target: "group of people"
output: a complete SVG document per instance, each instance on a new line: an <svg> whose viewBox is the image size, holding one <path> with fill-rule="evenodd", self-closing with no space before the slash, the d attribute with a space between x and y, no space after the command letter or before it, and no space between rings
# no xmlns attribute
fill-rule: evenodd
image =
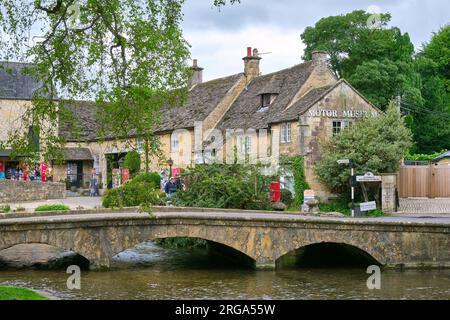
<svg viewBox="0 0 450 320"><path fill-rule="evenodd" d="M16 167L10 167L6 169L6 172L0 169L0 180L5 180L28 181L51 181L52 177L51 168L47 167L45 169L44 175L41 174L41 168L36 168L29 170L24 166L18 166Z"/></svg>

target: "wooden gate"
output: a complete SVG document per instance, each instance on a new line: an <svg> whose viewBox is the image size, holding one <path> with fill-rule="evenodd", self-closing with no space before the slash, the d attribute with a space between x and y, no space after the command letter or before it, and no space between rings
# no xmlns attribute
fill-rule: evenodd
<svg viewBox="0 0 450 320"><path fill-rule="evenodd" d="M427 197L431 198L440 197L450 197L450 166L446 165L424 165L412 166L404 165L401 166L397 184L400 197Z"/></svg>

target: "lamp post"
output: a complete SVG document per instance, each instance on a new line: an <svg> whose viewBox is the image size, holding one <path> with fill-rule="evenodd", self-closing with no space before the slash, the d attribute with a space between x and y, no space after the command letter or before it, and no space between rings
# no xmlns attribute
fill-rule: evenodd
<svg viewBox="0 0 450 320"><path fill-rule="evenodd" d="M351 210L351 216L354 217L355 215L355 210L354 191L355 182L354 169L354 164L352 160L350 159L341 159L336 161L338 162L336 163L343 165L349 165L351 170L351 178L350 182L351 186L351 199L352 203Z"/></svg>
<svg viewBox="0 0 450 320"><path fill-rule="evenodd" d="M172 172L173 160L170 158L167 162L169 166L170 170L169 168L170 171L169 172L169 178L173 177L172 176Z"/></svg>

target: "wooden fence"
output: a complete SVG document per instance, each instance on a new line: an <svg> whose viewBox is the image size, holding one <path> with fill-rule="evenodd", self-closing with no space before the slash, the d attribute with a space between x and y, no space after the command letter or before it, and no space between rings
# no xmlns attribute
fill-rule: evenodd
<svg viewBox="0 0 450 320"><path fill-rule="evenodd" d="M400 167L400 172L398 176L398 188L399 196L403 198L408 197L426 197L430 198L441 197L450 197L450 166L446 165L425 165L411 166L405 165Z"/></svg>

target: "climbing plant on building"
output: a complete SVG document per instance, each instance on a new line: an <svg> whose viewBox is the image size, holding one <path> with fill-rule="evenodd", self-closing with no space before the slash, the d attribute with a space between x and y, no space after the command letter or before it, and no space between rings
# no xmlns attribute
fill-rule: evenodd
<svg viewBox="0 0 450 320"><path fill-rule="evenodd" d="M293 208L298 209L303 202L303 198L304 190L309 189L309 186L306 180L305 174L304 161L304 157L298 156L294 156L292 157L288 157L281 159L280 164L280 171L290 172L293 176L294 180L294 197L293 201L291 205Z"/></svg>

